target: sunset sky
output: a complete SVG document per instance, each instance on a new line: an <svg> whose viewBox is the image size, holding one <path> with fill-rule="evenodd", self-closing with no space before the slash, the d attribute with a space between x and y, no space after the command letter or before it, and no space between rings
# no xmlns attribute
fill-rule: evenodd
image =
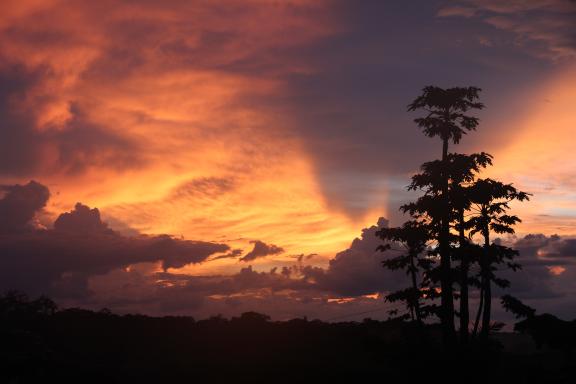
<svg viewBox="0 0 576 384"><path fill-rule="evenodd" d="M230 315L254 308L278 318L305 316L333 319L356 313L385 318L381 294L404 283L405 276L382 270L373 226L403 223L398 207L416 196L404 188L422 163L440 156L440 141L422 136L406 106L427 86L480 86L483 109L478 131L466 135L455 151L485 151L494 155L494 165L485 173L533 194L530 202L512 206L522 221L514 238L506 239L523 251L526 269L511 278L514 292L540 309L575 318L576 268L576 154L576 2L569 0L356 1L336 0L151 0L131 1L3 0L0 9L0 288L49 294L61 304L156 314Z"/></svg>

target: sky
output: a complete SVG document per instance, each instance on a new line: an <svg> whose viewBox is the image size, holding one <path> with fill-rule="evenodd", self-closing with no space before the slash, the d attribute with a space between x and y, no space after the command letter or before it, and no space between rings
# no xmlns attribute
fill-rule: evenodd
<svg viewBox="0 0 576 384"><path fill-rule="evenodd" d="M406 107L427 86L479 86L485 109L476 114L482 123L454 149L460 152L486 151L494 155L494 165L485 173L533 194L530 201L512 207L523 220L515 236L506 240L520 249L525 268L511 277L513 292L539 309L574 318L576 239L576 158L573 154L576 95L576 2L569 0L356 1L348 0L74 1L58 0L4 0L0 20L0 288L50 295L62 304L151 314L228 315L256 309L280 319L302 316L337 319L387 316L382 294L405 284L405 276L382 269L375 230L384 225L400 225L404 219L397 207L417 196L405 189L420 164L440 156L440 143L421 134L412 120L419 115Z"/></svg>

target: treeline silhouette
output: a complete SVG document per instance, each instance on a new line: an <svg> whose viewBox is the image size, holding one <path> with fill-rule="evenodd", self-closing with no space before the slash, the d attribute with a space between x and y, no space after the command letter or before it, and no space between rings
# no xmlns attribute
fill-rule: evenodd
<svg viewBox="0 0 576 384"><path fill-rule="evenodd" d="M348 378L357 381L375 378L384 381L405 379L439 382L460 382L464 374L468 383L479 383L497 377L500 382L508 381L522 383L569 382L575 367L565 343L558 349L527 354L525 344L514 348L514 343L525 339L500 342L493 340L487 343L470 344L466 354L454 355L444 353L439 326L395 319L381 321L366 319L361 322L329 323L301 318L284 321L272 321L264 314L249 311L231 319L216 316L203 320L182 316L154 317L134 314L118 315L106 310L94 311L76 308L58 309L53 301L45 297L32 300L22 293L10 292L0 297L0 308L2 381L11 383L66 382L96 383L189 382L201 380L220 383L224 380L270 382L305 381ZM556 339L556 324L548 323L553 329L537 327L523 320L518 326L526 331L538 328L538 337L551 333L551 343ZM448 371L440 370L443 365L449 367ZM532 314L530 319L544 319L536 316ZM513 346L504 349L505 343ZM574 347L574 338L569 347Z"/></svg>

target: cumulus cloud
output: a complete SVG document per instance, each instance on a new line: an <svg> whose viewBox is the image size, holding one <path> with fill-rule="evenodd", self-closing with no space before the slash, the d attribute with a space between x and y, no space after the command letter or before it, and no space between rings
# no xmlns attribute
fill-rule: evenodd
<svg viewBox="0 0 576 384"><path fill-rule="evenodd" d="M573 293L576 289L576 284L570 281L571 277L576 273L576 263L567 255L574 255L574 250L569 249L574 239L555 235L549 236L541 234L529 234L514 241L508 245L520 252L516 260L523 267L518 271L502 270L497 272L498 276L508 279L512 284L507 290L496 289L496 296L506 293L510 293L521 298L533 302L536 308L543 306L546 301L553 302L561 309L566 306L573 306L571 299ZM568 252L556 252L564 248Z"/></svg>
<svg viewBox="0 0 576 384"><path fill-rule="evenodd" d="M574 253L570 246L573 242L574 238L554 235L549 236L542 234L530 234L512 241L508 245L518 250L520 254L517 260L522 266L520 270L513 272L509 270L503 270L496 272L498 276L508 279L511 283L510 287L504 290L496 288L494 292L495 298L507 293L518 297L541 312L549 312L566 319L572 319L576 317L574 297L576 293L576 264L571 257ZM563 248L567 252L556 252Z"/></svg>
<svg viewBox="0 0 576 384"><path fill-rule="evenodd" d="M10 185L0 186L0 196L3 196L0 200L0 233L4 232L19 231L30 228L31 222L37 212L45 206L49 198L50 194L48 188L34 181L30 181L27 185Z"/></svg>
<svg viewBox="0 0 576 384"><path fill-rule="evenodd" d="M23 226L33 217L33 213L45 205L48 195L47 188L37 183L30 183L25 186L7 186L9 192L0 201L0 207L5 207L3 219L6 223L14 222L9 231L0 234L0 283L2 289L21 289L36 293L40 292L49 294L55 292L60 295L73 295L79 291L87 292L87 279L91 276L105 273L134 264L146 262L158 262L164 270L171 268L178 268L191 263L201 263L213 254L228 251L229 247L224 244L176 239L168 235L147 236L143 235L126 237L110 229L101 219L99 211L78 203L72 211L60 215L54 224L54 229L44 230L24 230Z"/></svg>
<svg viewBox="0 0 576 384"><path fill-rule="evenodd" d="M576 259L576 239L572 238L563 238L559 236L553 236L549 237L546 245L539 249L539 255L549 259L556 260L570 263L574 261L568 259Z"/></svg>
<svg viewBox="0 0 576 384"><path fill-rule="evenodd" d="M317 267L305 267L302 274L313 281L318 289L342 296L359 296L385 292L403 287L406 283L404 273L391 271L384 268L381 263L386 256L376 248L383 243L375 234L379 229L388 226L388 221L381 217L376 225L363 229L360 237L353 240L349 248L336 254L326 269Z"/></svg>
<svg viewBox="0 0 576 384"><path fill-rule="evenodd" d="M284 252L284 249L278 246L271 244L267 244L259 240L255 240L255 241L250 242L254 244L253 249L241 258L240 260L245 262L252 261L258 258L262 258L267 256L279 254Z"/></svg>
<svg viewBox="0 0 576 384"><path fill-rule="evenodd" d="M518 239L513 246L519 249L523 257L537 257L539 261L551 263L555 262L564 263L572 263L573 261L569 259L576 257L576 239L572 237L567 237L555 235L547 236L543 234L530 234Z"/></svg>
<svg viewBox="0 0 576 384"><path fill-rule="evenodd" d="M81 203L77 203L73 211L64 213L59 216L54 223L54 229L58 231L93 233L103 232L106 233L113 233L108 227L106 223L102 222L98 208L91 209Z"/></svg>

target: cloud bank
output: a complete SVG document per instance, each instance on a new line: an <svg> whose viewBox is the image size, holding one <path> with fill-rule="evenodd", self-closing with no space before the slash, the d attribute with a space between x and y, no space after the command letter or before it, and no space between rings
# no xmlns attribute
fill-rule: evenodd
<svg viewBox="0 0 576 384"><path fill-rule="evenodd" d="M167 235L126 237L112 230L101 219L99 211L78 203L73 211L61 214L54 223L53 229L39 229L32 226L35 213L44 207L48 199L48 190L45 186L33 181L23 186L17 185L4 187L5 195L0 201L3 222L0 232L0 277L2 290L20 289L36 294L41 293L59 296L89 295L87 284L88 278L139 263L159 263L164 270L171 268L180 268L191 263L200 263L213 254L228 251L229 247L223 244L177 239Z"/></svg>
<svg viewBox="0 0 576 384"><path fill-rule="evenodd" d="M326 266L312 265L312 258L297 257L295 262L273 267L267 270L250 265L232 273L196 275L186 272L185 267L191 264L208 264L224 258L238 258L243 253L241 249L231 250L228 244L178 239L168 235L151 236L147 235L125 236L113 230L101 219L99 210L78 203L72 211L60 214L50 229L35 226L35 216L47 203L49 192L45 186L33 181L25 185L4 186L0 206L5 214L0 239L0 280L2 289L20 289L33 294L49 294L64 304L95 308L105 306L121 312L141 312L155 314L183 314L206 316L217 313L232 315L249 310L265 311L277 318L311 315L327 319L345 317L358 312L382 318L393 306L382 301L383 294L406 286L408 282L403 272L384 269L380 262L388 255L375 250L381 241L374 235L379 228L388 226L388 221L382 218L374 225L364 229L348 248L336 254ZM499 275L512 281L511 293L541 309L559 308L560 315L573 316L571 298L576 291L576 238L535 234L507 241L520 252L519 262L524 266L520 272L500 271ZM282 248L257 240L241 260L249 262L282 252ZM495 296L505 292L496 291Z"/></svg>

